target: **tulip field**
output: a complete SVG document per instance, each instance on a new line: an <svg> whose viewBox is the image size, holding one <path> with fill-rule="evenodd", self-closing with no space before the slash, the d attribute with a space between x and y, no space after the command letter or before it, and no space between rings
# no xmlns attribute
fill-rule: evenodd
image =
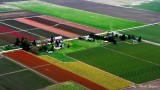
<svg viewBox="0 0 160 90"><path fill-rule="evenodd" d="M29 53L21 50L12 52L8 53L5 53L5 55L25 65L46 76L56 81L60 82L64 82L70 80L71 80L80 84L90 89L95 90L99 89L102 90L107 90L107 88L104 88L104 87L93 82L80 76L69 71L65 70L62 68L55 65L49 63Z"/></svg>
<svg viewBox="0 0 160 90"><path fill-rule="evenodd" d="M46 61L62 68L72 72L83 77L92 81L107 88L111 90L114 90L126 87L133 85L133 83L131 82L120 78L106 72L104 72L94 67L88 65L84 63L77 61L79 62L75 61L77 62L72 62L64 63L66 62L61 62L55 59L48 56L44 56L46 55L42 56L38 56L42 59Z"/></svg>
<svg viewBox="0 0 160 90"><path fill-rule="evenodd" d="M158 80L160 79L160 27L158 5L158 1L150 3L145 3L141 5L129 6L134 8L128 8L92 2L91 0L42 0L13 0L2 0L0 3L0 90L138 90L134 87L148 86L146 84L157 86L156 90L160 89ZM136 8L140 8L143 10L136 10ZM145 89L137 89L139 90L144 90ZM154 7L151 5L157 5ZM156 80L158 83L154 83ZM155 84L150 84L152 82Z"/></svg>

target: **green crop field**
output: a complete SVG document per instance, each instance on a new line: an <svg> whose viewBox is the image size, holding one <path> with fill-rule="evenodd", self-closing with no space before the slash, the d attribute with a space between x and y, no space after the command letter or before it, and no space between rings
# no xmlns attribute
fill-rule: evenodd
<svg viewBox="0 0 160 90"><path fill-rule="evenodd" d="M108 16L103 15L89 12L75 9L62 6L52 4L39 1L30 1L26 2L22 2L8 3L8 4L24 9L39 13L63 19L77 23L92 27L104 30L116 30L121 29L134 27L144 25L143 23L127 20L114 17Z"/></svg>
<svg viewBox="0 0 160 90"><path fill-rule="evenodd" d="M159 62L160 54L159 56L160 51L160 47L149 44L144 43L134 44L130 44L122 42L116 45L112 45L112 44L101 47L98 47L81 51L65 54L71 57L86 63L96 67L103 70L111 73L126 79L139 84L140 83L142 83L160 78L160 60Z"/></svg>
<svg viewBox="0 0 160 90"><path fill-rule="evenodd" d="M10 43L5 41L1 39L0 40L0 46L9 45Z"/></svg>
<svg viewBox="0 0 160 90"><path fill-rule="evenodd" d="M0 74L2 74L15 71L24 69L24 68L12 62L6 58L0 58Z"/></svg>
<svg viewBox="0 0 160 90"><path fill-rule="evenodd" d="M33 90L46 87L47 86L55 84L55 83L49 81L30 71L10 61L9 59L5 58L1 58L0 61L0 90Z"/></svg>
<svg viewBox="0 0 160 90"><path fill-rule="evenodd" d="M52 86L50 86L44 89L45 90L88 90L88 89L84 87L79 85L76 83L71 81L67 81L67 82L62 83Z"/></svg>
<svg viewBox="0 0 160 90"><path fill-rule="evenodd" d="M20 72L14 73L8 75L0 76L0 86L6 89L7 90L34 90L46 87L50 85L52 85L55 83L50 82L43 78L38 75L37 75L34 73L30 71L24 71Z"/></svg>
<svg viewBox="0 0 160 90"><path fill-rule="evenodd" d="M143 28L132 29L128 30L124 31L126 30L122 31L119 32L123 34L128 34L138 36L136 37L142 36L142 40L143 39L154 42L159 43L160 43L160 24L155 24L155 25L143 27Z"/></svg>
<svg viewBox="0 0 160 90"><path fill-rule="evenodd" d="M160 0L155 0L153 1L152 1L148 3L144 3L139 5L134 5L130 7L141 9L152 11L156 12L160 12Z"/></svg>

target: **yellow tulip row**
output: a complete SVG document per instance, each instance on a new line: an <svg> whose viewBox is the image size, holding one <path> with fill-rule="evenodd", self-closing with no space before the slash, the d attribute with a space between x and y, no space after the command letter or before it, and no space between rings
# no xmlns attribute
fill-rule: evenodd
<svg viewBox="0 0 160 90"><path fill-rule="evenodd" d="M124 79L118 77L109 73L98 69L94 67L89 65L82 62L76 61L78 62L68 62L66 63L62 62L54 63L53 61L56 60L52 58L52 61L50 57L49 59L45 59L45 61L49 62L58 66L62 68L72 72L78 75L80 75L80 76L92 81L108 89L113 90L121 89L133 85L133 83Z"/></svg>

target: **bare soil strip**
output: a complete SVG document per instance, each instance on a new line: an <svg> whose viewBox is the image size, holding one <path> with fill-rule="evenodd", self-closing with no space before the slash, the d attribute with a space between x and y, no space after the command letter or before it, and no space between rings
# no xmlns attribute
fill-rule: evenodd
<svg viewBox="0 0 160 90"><path fill-rule="evenodd" d="M71 38L75 38L80 36L80 35L68 32L61 29L60 29L53 27L40 23L34 21L24 18L18 18L15 20L29 25L42 29L43 29L47 31L61 35Z"/></svg>
<svg viewBox="0 0 160 90"><path fill-rule="evenodd" d="M160 22L160 13L158 13L147 11L139 10L128 8L121 7L104 4L91 2L90 1L78 0L43 0L41 1L49 2L55 4L69 7L82 10L88 11L101 14L106 15L117 17L130 20L141 22L148 23L153 23Z"/></svg>
<svg viewBox="0 0 160 90"><path fill-rule="evenodd" d="M38 16L38 17L48 20L62 24L63 24L74 27L84 30L88 31L89 32L98 33L102 33L103 31L93 28L86 26L78 24L71 22L63 20L56 18L48 16Z"/></svg>
<svg viewBox="0 0 160 90"><path fill-rule="evenodd" d="M22 11L18 11L8 12L0 13L0 20L11 19L23 17L29 17L34 16L38 16L39 14L28 11L24 11L26 10Z"/></svg>
<svg viewBox="0 0 160 90"><path fill-rule="evenodd" d="M48 31L41 29L40 29L36 27L34 27L30 25L19 22L15 20L5 20L7 21L2 21L5 23L13 26L27 31L28 32L29 32L43 36L47 38L50 38L51 36L55 37L60 35L58 34L52 33ZM63 36L64 39L67 39L67 37ZM17 31L20 32L22 31ZM11 33L13 32L8 32Z"/></svg>
<svg viewBox="0 0 160 90"><path fill-rule="evenodd" d="M33 17L35 18L27 18L34 21L39 22L46 25L50 26L54 26L59 29L63 29L64 31L68 31L69 32L78 34L83 36L88 35L94 32L89 32L75 27L67 26L69 25L62 24L52 21L41 18L37 17Z"/></svg>
<svg viewBox="0 0 160 90"><path fill-rule="evenodd" d="M8 20L6 21L2 21L5 23L13 26L16 27L23 29L26 29L24 30L29 29L37 28L32 26L16 21L14 20Z"/></svg>

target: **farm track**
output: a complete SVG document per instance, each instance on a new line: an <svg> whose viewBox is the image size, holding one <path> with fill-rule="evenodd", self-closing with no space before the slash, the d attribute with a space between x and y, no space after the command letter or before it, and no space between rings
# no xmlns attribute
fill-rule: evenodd
<svg viewBox="0 0 160 90"><path fill-rule="evenodd" d="M44 61L41 59L24 51L20 50L18 51L11 52L9 53L5 53L5 55L16 60L16 61L20 62L25 65L31 68L36 66L36 67L37 67L37 68L33 68L35 70L55 80L60 82L64 82L70 80L72 80L93 90L107 90L107 89L93 82L79 76L73 73L63 69L55 65L50 64L50 65L48 65L45 64L49 64L49 63L45 61ZM39 66L39 65L46 65L42 67L38 67L37 66ZM22 57L19 57L20 56ZM28 57L30 58L27 58Z"/></svg>
<svg viewBox="0 0 160 90"><path fill-rule="evenodd" d="M37 22L35 22L35 21L24 18L19 18L15 20L29 25L42 29L43 29L47 31L61 35L71 38L79 37L80 35L69 32L65 31L61 29L56 28L52 26L50 26Z"/></svg>
<svg viewBox="0 0 160 90"><path fill-rule="evenodd" d="M53 21L51 21L38 17L32 17L34 18L29 18L27 19L33 20L37 22L39 22L45 24L49 26L55 26L55 28L62 29L65 31L72 32L70 33L74 33L84 36L84 35L88 35L94 32L90 32L74 27L63 24L58 23Z"/></svg>
<svg viewBox="0 0 160 90"><path fill-rule="evenodd" d="M24 10L20 10L22 11L18 11L6 12L0 13L0 21L2 21L8 19L20 18L25 17L38 16L40 15L37 13L32 12Z"/></svg>
<svg viewBox="0 0 160 90"><path fill-rule="evenodd" d="M88 11L101 14L106 15L117 17L130 20L146 23L153 23L160 22L160 13L158 13L147 11L139 10L128 8L121 7L109 5L97 3L81 0L42 0L42 1L51 3L55 4L69 7L82 10Z"/></svg>

